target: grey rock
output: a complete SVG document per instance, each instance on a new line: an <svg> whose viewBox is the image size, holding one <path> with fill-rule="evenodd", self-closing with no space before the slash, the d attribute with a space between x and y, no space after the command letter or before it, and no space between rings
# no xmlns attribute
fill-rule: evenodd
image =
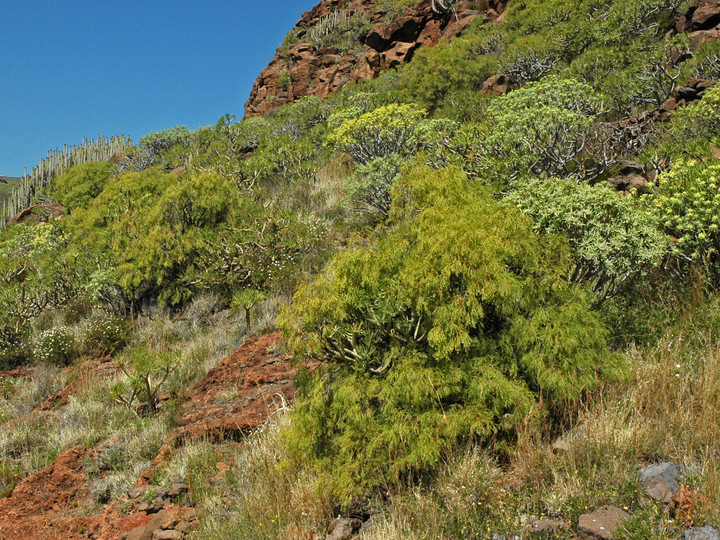
<svg viewBox="0 0 720 540"><path fill-rule="evenodd" d="M329 524L326 540L348 540L356 534L362 523L359 519L354 519L346 517L338 517Z"/></svg>
<svg viewBox="0 0 720 540"><path fill-rule="evenodd" d="M703 527L696 527L689 529L684 532L683 539L686 540L720 540L720 532L714 528L709 526Z"/></svg>
<svg viewBox="0 0 720 540"><path fill-rule="evenodd" d="M561 519L551 518L545 518L543 519L537 520L531 523L528 529L528 534L541 537L547 535L552 535L562 530L570 530L570 525Z"/></svg>
<svg viewBox="0 0 720 540"><path fill-rule="evenodd" d="M621 509L614 506L603 506L589 514L581 515L578 524L578 535L581 540L612 540L614 532L619 528L624 521L630 518L629 514Z"/></svg>
<svg viewBox="0 0 720 540"><path fill-rule="evenodd" d="M677 464L665 462L658 464L652 465L642 470L640 474L644 492L654 500L661 501L667 504L677 492L679 488L679 478L681 474L681 469Z"/></svg>

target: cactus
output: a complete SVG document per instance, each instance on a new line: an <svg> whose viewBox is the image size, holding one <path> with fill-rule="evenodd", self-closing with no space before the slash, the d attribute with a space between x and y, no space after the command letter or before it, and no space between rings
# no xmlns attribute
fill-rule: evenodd
<svg viewBox="0 0 720 540"><path fill-rule="evenodd" d="M307 40L313 42L318 42L331 33L337 28L347 26L348 22L348 17L343 11L336 10L320 18L317 23L307 30Z"/></svg>
<svg viewBox="0 0 720 540"><path fill-rule="evenodd" d="M106 138L98 135L97 140L84 138L81 145L72 147L65 145L62 151L57 149L49 151L47 157L41 160L28 176L26 168L23 179L0 208L0 226L4 227L9 219L22 209L30 206L33 197L37 195L51 184L52 179L62 174L68 169L74 165L90 162L105 161L109 159L116 153L124 150L131 146L132 142L128 136L124 134L123 135Z"/></svg>
<svg viewBox="0 0 720 540"><path fill-rule="evenodd" d="M453 6L457 0L432 0L432 11L437 14L447 15L455 12Z"/></svg>

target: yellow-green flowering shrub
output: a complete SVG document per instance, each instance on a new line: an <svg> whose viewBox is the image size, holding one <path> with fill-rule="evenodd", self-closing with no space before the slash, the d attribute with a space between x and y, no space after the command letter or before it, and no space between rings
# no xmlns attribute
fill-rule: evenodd
<svg viewBox="0 0 720 540"><path fill-rule="evenodd" d="M677 253L689 260L709 262L717 261L720 248L720 158L707 162L688 160L679 160L666 172L660 175L657 181L657 192L653 200L663 226L676 240Z"/></svg>
<svg viewBox="0 0 720 540"><path fill-rule="evenodd" d="M456 127L454 122L447 120L426 120L426 110L412 104L391 104L363 113L359 107L348 107L336 113L328 119L331 130L325 142L332 148L350 154L358 165L356 173L347 183L346 187L352 201L368 211L387 216L390 206L390 191L403 163L419 151L437 141Z"/></svg>
<svg viewBox="0 0 720 540"><path fill-rule="evenodd" d="M422 122L427 113L425 109L410 104L391 104L363 114L358 110L342 110L330 117L329 126L337 126L327 137L328 144L338 150L349 153L358 164L365 164L376 158L395 153L407 156L416 152L422 141L422 129L426 124Z"/></svg>

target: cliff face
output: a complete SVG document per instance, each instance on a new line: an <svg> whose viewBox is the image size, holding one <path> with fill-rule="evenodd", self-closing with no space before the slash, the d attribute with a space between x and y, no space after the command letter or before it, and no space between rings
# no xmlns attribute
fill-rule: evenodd
<svg viewBox="0 0 720 540"><path fill-rule="evenodd" d="M275 108L305 96L324 97L339 90L349 82L373 78L382 71L410 60L417 49L424 46L432 46L444 38L448 39L458 35L478 17L493 20L502 14L504 2L500 0L485 2L458 1L455 5L455 14L438 14L433 11L431 0L423 0L392 18L372 0L322 0L317 6L302 16L293 31L295 43L278 48L273 59L256 80L245 108L245 117L262 115ZM357 41L348 48L322 44L319 31L350 21L362 21L364 25ZM478 9L478 5L486 5L487 9Z"/></svg>

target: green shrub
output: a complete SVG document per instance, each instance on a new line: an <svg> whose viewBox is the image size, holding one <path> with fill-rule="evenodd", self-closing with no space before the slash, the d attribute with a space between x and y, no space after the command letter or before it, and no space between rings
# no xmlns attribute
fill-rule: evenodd
<svg viewBox="0 0 720 540"><path fill-rule="evenodd" d="M674 237L677 254L685 260L704 263L713 274L717 274L713 267L717 261L720 248L720 165L720 158L706 162L681 159L673 164L670 170L660 175L657 180L657 190L652 200L662 224L667 232Z"/></svg>
<svg viewBox="0 0 720 540"><path fill-rule="evenodd" d="M66 327L56 327L49 330L42 332L35 341L33 349L33 356L36 361L48 364L63 366L70 364L77 353L77 343L74 335L72 331Z"/></svg>
<svg viewBox="0 0 720 540"><path fill-rule="evenodd" d="M693 63L695 71L695 75L702 78L711 80L720 81L720 43L716 41L708 41L701 45L694 55Z"/></svg>
<svg viewBox="0 0 720 540"><path fill-rule="evenodd" d="M495 202L487 189L471 183L456 168L435 172L422 167L401 178L397 190L395 217L407 217L377 238L375 246L347 251L336 256L325 272L297 291L292 304L278 319L295 354L325 360L328 366L301 382L302 392L295 409L294 427L287 437L299 456L313 455L333 494L346 500L376 486L433 467L447 449L469 439L504 441L532 411L561 409L584 391L623 374L622 360L606 348L607 331L589 307L590 296L581 288L568 285L569 258L567 247L557 237L539 237L518 209Z"/></svg>
<svg viewBox="0 0 720 540"><path fill-rule="evenodd" d="M336 128L327 136L328 144L340 151L349 153L358 164L365 164L376 158L386 156L394 153L406 156L416 153L422 142L422 121L426 115L426 111L414 105L402 104L390 104L363 114L362 111L354 108L344 109L332 115L329 120L329 125Z"/></svg>
<svg viewBox="0 0 720 540"><path fill-rule="evenodd" d="M91 298L84 296L80 296L71 301L64 307L62 312L63 314L64 323L68 325L77 324L87 317L88 317L92 310L92 303Z"/></svg>
<svg viewBox="0 0 720 540"><path fill-rule="evenodd" d="M487 110L480 142L480 151L490 159L502 159L512 176L528 171L554 176L571 177L584 180L594 178L596 167L603 171L606 163L596 163L604 153L595 156L587 156L587 142L595 133L596 119L602 109L601 101L589 85L578 81L549 76L539 82L533 83L502 96L491 103Z"/></svg>
<svg viewBox="0 0 720 540"><path fill-rule="evenodd" d="M231 303L231 308L237 312L244 311L246 326L246 334L250 336L251 328L251 312L254 307L265 298L266 294L261 291L254 289L244 289L234 294Z"/></svg>
<svg viewBox="0 0 720 540"><path fill-rule="evenodd" d="M535 230L547 234L562 234L567 237L576 257L575 266L570 276L570 282L591 282L599 304L622 291L623 287L636 275L641 275L659 264L669 248L669 240L660 230L660 225L653 209L639 202L636 197L625 195L604 184L593 186L555 178L540 179L526 178L515 183L507 198L533 218Z"/></svg>
<svg viewBox="0 0 720 540"><path fill-rule="evenodd" d="M21 325L17 327L11 324L0 324L0 367L12 369L23 363L28 358L29 354L27 343L27 336L28 334L27 325Z"/></svg>
<svg viewBox="0 0 720 540"><path fill-rule="evenodd" d="M432 112L445 113L452 113L459 95L471 93L477 95L484 81L492 75L500 72L498 56L487 50L488 42L487 33L478 31L480 35L464 35L447 43L442 42L432 47L422 47L413 57L412 62L403 67L400 83L402 95L406 100L418 103Z"/></svg>
<svg viewBox="0 0 720 540"><path fill-rule="evenodd" d="M151 412L157 412L160 392L171 373L176 369L179 359L179 353L170 351L162 351L158 352L144 348L138 348L129 351L117 360L126 378L126 380L117 382L111 389L111 398L129 407L133 406L136 401L147 404Z"/></svg>
<svg viewBox="0 0 720 540"><path fill-rule="evenodd" d="M96 319L88 321L84 336L84 350L96 354L111 354L124 348L130 340L131 330L131 325L126 319L116 315L108 314Z"/></svg>
<svg viewBox="0 0 720 540"><path fill-rule="evenodd" d="M87 208L91 201L101 193L107 183L117 171L114 165L108 162L94 162L74 166L54 181L54 195L63 205L72 210L79 208Z"/></svg>
<svg viewBox="0 0 720 540"><path fill-rule="evenodd" d="M690 139L707 139L720 135L720 86L716 86L705 91L702 99L680 108L673 114L670 125L670 135L677 140L679 144L687 144Z"/></svg>
<svg viewBox="0 0 720 540"><path fill-rule="evenodd" d="M360 107L348 107L337 112L328 120L332 130L327 137L327 143L337 150L349 153L359 166L354 176L348 185L348 191L353 201L372 212L377 212L384 216L388 213L390 205L390 189L400 169L400 165L410 157L439 139L456 127L454 122L446 120L425 120L426 111L416 105L400 104L391 104L363 113Z"/></svg>
<svg viewBox="0 0 720 540"><path fill-rule="evenodd" d="M368 163L358 166L353 174L347 181L344 186L349 198L367 212L376 212L383 216L387 216L391 205L391 189L393 183L407 159L396 152L388 155L374 159Z"/></svg>
<svg viewBox="0 0 720 540"><path fill-rule="evenodd" d="M147 149L153 156L158 157L169 150L178 145L182 146L186 146L192 141L192 135L186 126L174 126L176 127L164 129L156 132L150 133L142 137L138 142L139 146Z"/></svg>

